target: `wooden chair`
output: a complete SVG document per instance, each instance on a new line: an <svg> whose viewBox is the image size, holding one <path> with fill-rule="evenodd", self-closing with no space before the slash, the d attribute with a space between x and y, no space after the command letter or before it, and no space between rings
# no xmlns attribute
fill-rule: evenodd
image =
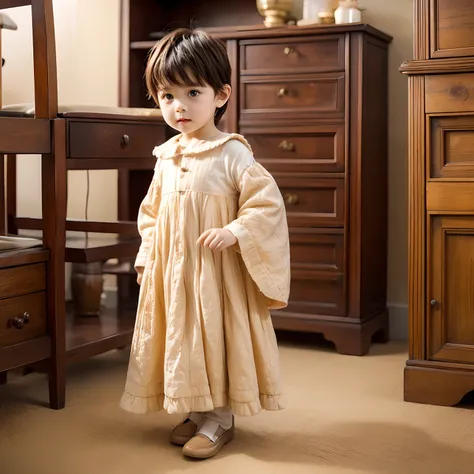
<svg viewBox="0 0 474 474"><path fill-rule="evenodd" d="M135 222L92 222L66 219L67 169L153 169L154 161L150 151L165 139L165 126L159 111L152 109L136 109L101 107L83 108L57 107L57 77L52 0L0 0L0 9L28 5L32 7L35 89L35 105L4 106L0 113L0 152L7 155L7 188L6 211L8 215L8 233L37 232L49 254L46 291L50 353L47 359L50 383L50 406L55 409L65 407L66 368L68 363L75 362L130 343L134 324L134 311L118 307L116 311L107 310L100 318L81 319L67 314L65 299L65 262L84 263L99 261L104 262L112 258L133 258L138 248L139 242ZM16 215L16 164L17 154L42 154L42 219L22 218ZM0 333L0 372L21 364L11 358L2 363L2 346Z"/></svg>
<svg viewBox="0 0 474 474"><path fill-rule="evenodd" d="M35 114L31 117L19 117L16 113L0 114L0 154L40 154L42 158L42 169L41 176L42 184L43 248L47 249L46 300L47 332L44 336L50 343L48 347L43 344L34 344L37 340L29 340L10 345L7 340L3 340L0 349L0 370L5 370L41 360L49 359L49 375L50 407L61 408L64 404L65 380L60 353L64 351L64 337L61 337L60 319L58 315L64 312L64 280L61 269L64 261L64 247L57 237L64 233L64 225L66 209L65 204L57 198L64 194L65 163L60 163L55 154L55 143L58 139L54 120L58 112L56 67L52 2L48 0L1 0L0 9L29 5L32 9L33 47L35 95ZM11 258L13 267L5 268L23 268L24 260L17 261L16 256L21 257L21 251L10 256L0 255L0 261ZM10 290L0 296L11 295ZM33 281L32 287L36 288Z"/></svg>

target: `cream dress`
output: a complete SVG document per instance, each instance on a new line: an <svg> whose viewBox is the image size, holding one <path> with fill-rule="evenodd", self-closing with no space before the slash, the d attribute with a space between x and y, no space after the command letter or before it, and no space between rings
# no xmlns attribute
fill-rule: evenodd
<svg viewBox="0 0 474 474"><path fill-rule="evenodd" d="M154 150L157 160L152 182L139 211L138 226L142 242L135 264L145 268L141 285L135 329L125 390L121 403L122 409L139 414L164 409L170 413L183 413L209 411L222 406L230 406L236 415L254 415L262 409L277 410L283 408L280 380L278 348L269 310L286 307L288 299L290 279L289 242L285 208L279 188L270 174L255 161L249 143L239 134L229 134L215 141L193 141L185 147L179 144L180 134ZM209 228L228 228L237 237L238 243L219 252L195 244L200 235Z"/></svg>

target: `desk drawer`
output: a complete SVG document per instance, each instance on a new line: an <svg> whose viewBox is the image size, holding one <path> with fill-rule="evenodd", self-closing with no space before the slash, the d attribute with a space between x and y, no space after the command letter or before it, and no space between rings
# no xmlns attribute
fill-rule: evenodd
<svg viewBox="0 0 474 474"><path fill-rule="evenodd" d="M39 264L24 265L10 268L0 269L0 298L7 298L45 290L46 288L46 263L37 263Z"/></svg>
<svg viewBox="0 0 474 474"><path fill-rule="evenodd" d="M8 299L0 300L0 348L10 346L47 335L46 308L46 292L39 292Z"/></svg>
<svg viewBox="0 0 474 474"><path fill-rule="evenodd" d="M242 74L279 74L303 72L343 71L345 67L344 35L332 35L328 36L311 37L295 39L289 38L278 38L266 40L253 40L241 41L241 56L240 67Z"/></svg>
<svg viewBox="0 0 474 474"><path fill-rule="evenodd" d="M301 178L285 178L277 177L276 180L282 194L286 207L288 223L289 227L308 226L340 227L344 226L344 179L323 179Z"/></svg>
<svg viewBox="0 0 474 474"><path fill-rule="evenodd" d="M285 173L343 172L345 167L345 149L344 124L329 124L293 128L289 131L288 127L261 128L257 127L242 128L242 132L250 144L257 160L270 172Z"/></svg>
<svg viewBox="0 0 474 474"><path fill-rule="evenodd" d="M165 127L162 125L142 123L126 123L92 122L70 121L69 126L69 158L151 158L154 147L161 144L165 141Z"/></svg>
<svg viewBox="0 0 474 474"><path fill-rule="evenodd" d="M298 119L315 117L334 118L344 118L344 100L345 96L344 73L329 73L317 75L269 76L242 77L241 90L241 115L242 121L251 120L293 118Z"/></svg>

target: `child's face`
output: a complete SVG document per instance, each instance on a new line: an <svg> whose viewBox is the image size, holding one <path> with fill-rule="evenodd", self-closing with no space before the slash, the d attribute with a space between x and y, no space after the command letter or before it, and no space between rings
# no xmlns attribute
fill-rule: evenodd
<svg viewBox="0 0 474 474"><path fill-rule="evenodd" d="M158 96L159 104L164 119L168 125L184 134L189 135L199 134L199 131L204 130L208 127L214 126L214 117L216 109L223 106L228 99L230 92L230 86L225 87L223 92L216 95L212 87L206 86L169 85L161 87Z"/></svg>

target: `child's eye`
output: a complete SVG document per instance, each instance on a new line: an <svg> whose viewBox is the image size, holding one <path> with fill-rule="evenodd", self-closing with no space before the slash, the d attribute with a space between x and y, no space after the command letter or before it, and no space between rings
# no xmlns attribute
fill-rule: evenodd
<svg viewBox="0 0 474 474"><path fill-rule="evenodd" d="M172 94L166 93L168 94L163 94L162 97L163 99L168 100L168 101L173 99L173 98Z"/></svg>
<svg viewBox="0 0 474 474"><path fill-rule="evenodd" d="M193 97L197 97L199 95L199 91L195 90L191 90L189 93L190 96Z"/></svg>

